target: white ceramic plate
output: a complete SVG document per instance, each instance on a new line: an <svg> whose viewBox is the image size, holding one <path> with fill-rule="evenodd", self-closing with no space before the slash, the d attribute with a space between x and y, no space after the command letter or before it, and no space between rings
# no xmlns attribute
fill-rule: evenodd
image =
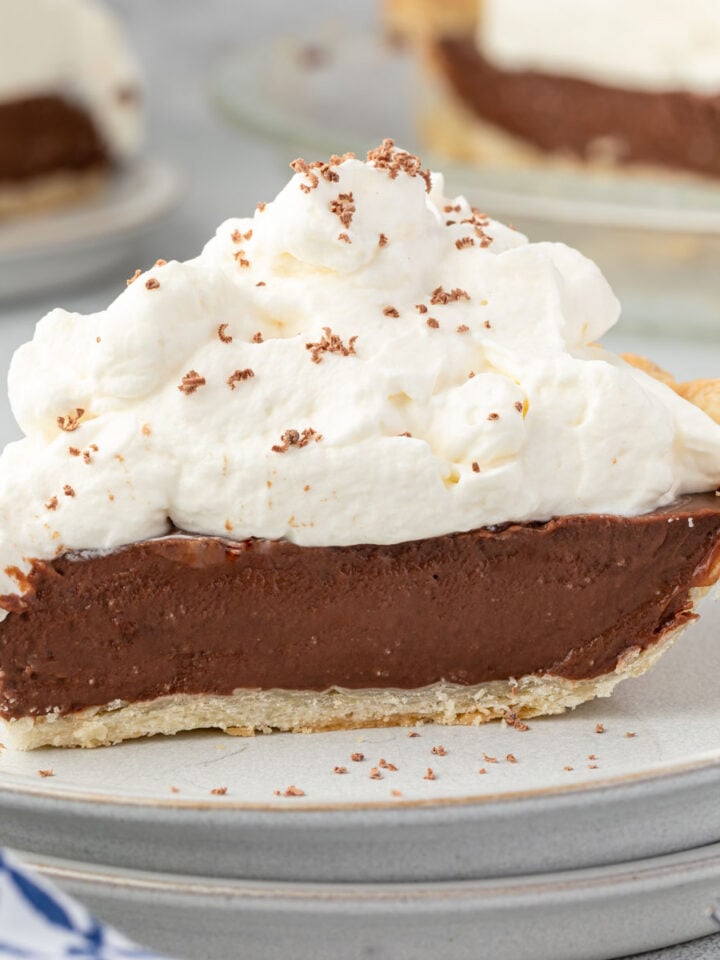
<svg viewBox="0 0 720 960"><path fill-rule="evenodd" d="M496 723L475 728L422 727L413 738L405 728L235 739L216 732L132 742L94 751L43 750L30 753L0 752L0 842L57 856L78 857L98 863L227 877L330 881L441 880L498 876L587 866L661 854L720 840L720 699L716 688L720 671L720 604L706 600L703 614L650 674L622 685L612 699L591 703L566 716L532 721L526 733ZM382 758L399 769L380 768L382 780L369 777ZM304 796L274 796L292 786L302 789ZM347 774L333 774L334 766L346 766ZM352 753L363 753L365 760L353 762Z"/></svg>
<svg viewBox="0 0 720 960"><path fill-rule="evenodd" d="M143 159L115 174L108 186L84 202L49 213L0 221L0 300L9 300L80 282L109 271L128 257L139 237L178 204L183 192L182 179L174 168L159 160Z"/></svg>
<svg viewBox="0 0 720 960"><path fill-rule="evenodd" d="M240 51L216 68L211 90L213 100L231 121L309 153L309 159L354 149L360 156L387 135L409 149L420 149L431 168L445 171L450 192L463 193L495 218L512 222L535 240L558 240L573 244L601 265L623 303L627 320L641 331L717 336L720 323L720 185L686 176L605 175L570 169L473 167L430 155L419 147L414 121L418 101L425 95L411 64L399 49L374 35L352 34L331 27L310 42L288 37L277 38L270 44Z"/></svg>
<svg viewBox="0 0 720 960"><path fill-rule="evenodd" d="M565 960L606 960L710 934L718 929L716 914L720 889L720 845L665 857L566 873L460 883L396 885L324 885L233 882L116 870L95 869L79 864L41 859L34 864L104 919L141 942L174 957L222 960L354 960L361 956L381 960Z"/></svg>

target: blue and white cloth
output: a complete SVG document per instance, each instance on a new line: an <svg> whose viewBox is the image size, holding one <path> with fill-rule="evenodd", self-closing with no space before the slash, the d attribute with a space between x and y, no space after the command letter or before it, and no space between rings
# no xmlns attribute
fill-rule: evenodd
<svg viewBox="0 0 720 960"><path fill-rule="evenodd" d="M0 960L106 960L159 960L158 956L133 944L114 930L96 921L87 910L46 880L19 863L15 857L0 848Z"/></svg>

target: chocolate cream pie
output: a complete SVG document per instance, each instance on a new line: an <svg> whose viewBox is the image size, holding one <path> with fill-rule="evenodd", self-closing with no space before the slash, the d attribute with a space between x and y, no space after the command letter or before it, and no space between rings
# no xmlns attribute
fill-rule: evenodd
<svg viewBox="0 0 720 960"><path fill-rule="evenodd" d="M105 183L111 170L134 155L140 143L142 122L141 87L137 66L117 19L99 0L4 0L0 6L0 217L69 202L83 197Z"/></svg>
<svg viewBox="0 0 720 960"><path fill-rule="evenodd" d="M393 32L412 39L431 80L427 90L422 122L427 144L442 153L463 159L502 164L570 161L626 168L637 166L720 176L720 7L704 0L471 0L385 0L386 19Z"/></svg>
<svg viewBox="0 0 720 960"><path fill-rule="evenodd" d="M648 669L694 617L693 605L720 574L720 433L717 382L679 384L641 358L620 359L597 343L618 318L618 303L595 264L562 244L534 243L444 191L443 179L387 140L363 162L348 155L314 163L297 160L288 186L248 218L227 220L194 261L158 263L134 277L107 310L86 317L54 309L14 357L9 377L13 411L26 437L6 447L0 462L0 724L3 743L26 750L48 744L95 746L146 735L213 726L241 734L417 723L473 723L563 712Z"/></svg>

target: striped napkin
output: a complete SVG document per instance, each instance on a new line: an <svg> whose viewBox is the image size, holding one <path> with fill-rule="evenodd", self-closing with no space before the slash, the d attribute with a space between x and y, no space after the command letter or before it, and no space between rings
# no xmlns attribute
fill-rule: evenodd
<svg viewBox="0 0 720 960"><path fill-rule="evenodd" d="M15 857L0 848L0 960L62 960L67 957L76 960L159 960L158 956L136 946L112 929L96 921L82 906L19 862Z"/></svg>

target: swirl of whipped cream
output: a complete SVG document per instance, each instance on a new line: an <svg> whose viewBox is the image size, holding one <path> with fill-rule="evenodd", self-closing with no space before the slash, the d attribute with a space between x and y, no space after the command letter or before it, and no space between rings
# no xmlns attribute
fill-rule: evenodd
<svg viewBox="0 0 720 960"><path fill-rule="evenodd" d="M82 103L91 115L113 156L125 159L137 151L142 135L142 109L138 97L141 87L139 70L118 18L99 0L3 0L0 9L0 101L39 95L67 96Z"/></svg>
<svg viewBox="0 0 720 960"><path fill-rule="evenodd" d="M2 593L18 591L16 568L69 550L106 549L176 529L234 538L286 538L304 546L401 542L511 521L543 521L555 515L582 513L641 514L687 493L720 485L720 428L703 412L595 343L618 318L618 303L596 265L562 244L536 243L474 210L464 198L445 199L441 175L426 176L414 159L386 144L365 163L349 157L314 166L296 162L297 172L272 203L261 204L253 217L225 222L197 259L162 263L137 276L106 310L86 317L56 309L39 322L34 338L15 353L10 372L11 405L26 438L7 446L0 461L0 569L5 570Z"/></svg>
<svg viewBox="0 0 720 960"><path fill-rule="evenodd" d="M715 0L533 0L482 0L477 46L491 62L510 70L537 70L550 74L577 77L618 87L659 92L686 91L702 94L717 94L720 90L720 4Z"/></svg>

